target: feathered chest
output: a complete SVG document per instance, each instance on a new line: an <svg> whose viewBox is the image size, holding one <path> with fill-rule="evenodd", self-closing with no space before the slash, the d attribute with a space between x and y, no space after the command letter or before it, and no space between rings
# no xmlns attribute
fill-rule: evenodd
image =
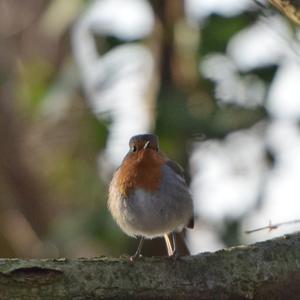
<svg viewBox="0 0 300 300"><path fill-rule="evenodd" d="M145 191L152 192L158 190L160 186L163 174L162 173L162 166L165 162L164 158L157 152L150 150L145 150L127 156L118 170L115 175L116 177L116 183L118 187L120 193L124 196L128 197L133 190L137 189L141 189Z"/></svg>

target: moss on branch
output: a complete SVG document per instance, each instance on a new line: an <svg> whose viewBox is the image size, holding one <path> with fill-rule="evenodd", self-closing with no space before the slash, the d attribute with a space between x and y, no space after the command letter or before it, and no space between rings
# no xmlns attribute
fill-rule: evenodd
<svg viewBox="0 0 300 300"><path fill-rule="evenodd" d="M34 259L30 260L18 259L0 259L0 300L25 299L290 299L299 299L300 291L300 232L248 246L241 246L210 253L203 253L193 256L180 258L177 262L165 257L141 258L132 265L127 257L119 258L109 258L105 257L90 259L78 259L74 260L62 259Z"/></svg>

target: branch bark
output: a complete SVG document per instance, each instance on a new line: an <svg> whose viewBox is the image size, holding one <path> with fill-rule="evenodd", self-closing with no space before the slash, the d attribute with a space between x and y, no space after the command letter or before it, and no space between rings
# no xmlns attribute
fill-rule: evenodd
<svg viewBox="0 0 300 300"><path fill-rule="evenodd" d="M168 258L157 257L147 258L142 258L133 264L126 257L120 258L112 258L78 259L74 260L62 259L25 260L19 259L0 259L0 296L2 300L11 299L137 299L290 299L299 299L300 289L300 232L271 240L247 246L236 247L211 253L204 253L194 256L184 257L175 262Z"/></svg>
<svg viewBox="0 0 300 300"><path fill-rule="evenodd" d="M275 7L282 12L291 20L295 23L299 25L300 25L300 0L269 0L270 3Z"/></svg>

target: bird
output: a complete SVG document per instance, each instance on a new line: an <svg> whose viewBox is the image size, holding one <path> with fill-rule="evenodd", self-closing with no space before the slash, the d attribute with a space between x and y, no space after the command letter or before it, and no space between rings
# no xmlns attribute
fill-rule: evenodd
<svg viewBox="0 0 300 300"><path fill-rule="evenodd" d="M183 230L183 228L194 228L194 220L193 201L184 177L183 169L174 161L170 160L167 156L160 151L158 135L148 133L136 135L130 138L129 143L129 149L120 166L115 172L109 185L108 200L108 208L112 216L123 232L129 236L141 238L137 250L130 258L132 261L141 256L141 252L144 239L152 239L158 237L164 237L169 257L177 258L179 255L176 243L176 238L175 233ZM169 236L172 235L173 249Z"/></svg>

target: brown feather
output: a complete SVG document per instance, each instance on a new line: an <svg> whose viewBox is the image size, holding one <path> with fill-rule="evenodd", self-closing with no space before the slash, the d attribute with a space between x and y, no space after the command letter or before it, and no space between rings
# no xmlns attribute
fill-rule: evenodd
<svg viewBox="0 0 300 300"><path fill-rule="evenodd" d="M167 160L166 163L174 172L180 176L185 180L184 173L184 171L182 167L174 161L171 160ZM194 228L194 215L190 220L186 227L192 229Z"/></svg>
<svg viewBox="0 0 300 300"><path fill-rule="evenodd" d="M120 187L120 191L124 196L128 196L134 188L141 188L149 192L158 190L160 186L162 173L161 170L161 166L165 161L163 157L157 151L150 149L145 149L139 151L135 153L130 153L123 162L119 169L117 173L118 186Z"/></svg>

